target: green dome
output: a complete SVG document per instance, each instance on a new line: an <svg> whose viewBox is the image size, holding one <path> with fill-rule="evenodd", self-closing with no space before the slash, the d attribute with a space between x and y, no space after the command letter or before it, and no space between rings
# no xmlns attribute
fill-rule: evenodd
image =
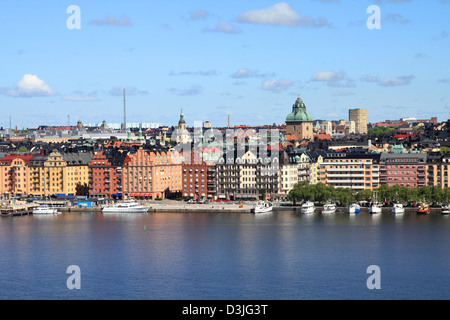
<svg viewBox="0 0 450 320"><path fill-rule="evenodd" d="M294 104L292 109L292 113L289 114L286 119L286 122L311 122L313 121L312 116L308 113L306 111L306 107L301 98L299 97Z"/></svg>

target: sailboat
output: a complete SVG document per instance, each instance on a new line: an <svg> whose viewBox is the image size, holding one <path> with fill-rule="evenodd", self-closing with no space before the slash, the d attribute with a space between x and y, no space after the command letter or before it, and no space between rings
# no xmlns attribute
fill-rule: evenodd
<svg viewBox="0 0 450 320"><path fill-rule="evenodd" d="M371 204L369 208L369 213L372 214L378 214L382 212L382 207L380 203L378 202L378 198L377 193L375 190L374 193L371 203Z"/></svg>
<svg viewBox="0 0 450 320"><path fill-rule="evenodd" d="M351 192L351 198L349 206L347 208L348 213L351 214L359 214L360 212L360 205L357 203L353 203L353 185L352 183L350 188ZM351 176L350 174L350 178L351 180Z"/></svg>
<svg viewBox="0 0 450 320"><path fill-rule="evenodd" d="M32 215L54 215L59 214L58 210L54 207L50 195L49 200L50 198L50 206L47 204L42 204L34 209L32 213L34 214Z"/></svg>

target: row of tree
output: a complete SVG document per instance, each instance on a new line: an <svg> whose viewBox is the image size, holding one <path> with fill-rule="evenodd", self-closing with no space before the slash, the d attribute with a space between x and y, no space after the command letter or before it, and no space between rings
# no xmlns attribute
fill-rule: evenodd
<svg viewBox="0 0 450 320"><path fill-rule="evenodd" d="M287 199L294 202L311 201L324 203L328 201L334 201L342 203L349 203L352 201L369 201L373 200L374 192L370 190L352 191L348 188L338 188L320 183L312 185L305 181L297 184L288 194ZM394 186L390 187L386 185L382 185L376 190L378 201L391 203L396 202L403 203L420 202L424 201L429 202L450 202L450 188L443 189L435 186L424 186L413 189L401 186Z"/></svg>

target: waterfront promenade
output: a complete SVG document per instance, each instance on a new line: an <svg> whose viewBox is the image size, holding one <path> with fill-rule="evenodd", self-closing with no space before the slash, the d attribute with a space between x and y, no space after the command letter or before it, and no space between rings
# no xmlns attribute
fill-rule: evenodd
<svg viewBox="0 0 450 320"><path fill-rule="evenodd" d="M250 213L254 203L248 202L240 204L238 203L215 202L204 204L191 204L183 201L165 200L160 201L139 201L139 203L150 207L149 212L203 212L207 213L216 212L223 212ZM96 207L86 207L82 208L76 207L63 207L59 210L69 212L101 212L102 208L100 205Z"/></svg>

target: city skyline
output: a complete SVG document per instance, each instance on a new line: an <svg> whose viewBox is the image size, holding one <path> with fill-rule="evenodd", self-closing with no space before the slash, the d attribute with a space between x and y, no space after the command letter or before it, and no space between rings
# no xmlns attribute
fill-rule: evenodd
<svg viewBox="0 0 450 320"><path fill-rule="evenodd" d="M23 7L10 2L0 4L0 19L4 22L0 32L5 48L0 54L3 63L0 75L0 103L2 111L0 126L9 127L9 116L15 128L65 124L69 115L73 126L79 119L84 123L121 123L123 118L122 89L127 91L127 118L129 122L155 122L176 126L182 107L189 127L196 121L211 121L214 126L226 126L230 114L232 125L282 124L298 95L302 97L313 118L325 120L348 119L348 109L368 109L368 122L411 117L426 119L435 116L441 121L447 120L450 109L449 85L450 76L444 66L448 65L449 38L446 17L450 4L447 0L423 2L409 0L363 1L356 3L343 0L307 0L299 2L256 1L216 3L197 1L171 3L132 1L126 3L81 1L56 3L50 1L28 2ZM371 15L366 12L370 5L377 5L381 10L381 30L370 30L365 23ZM67 9L73 4L80 8L80 29L69 30L66 22L71 16Z"/></svg>

